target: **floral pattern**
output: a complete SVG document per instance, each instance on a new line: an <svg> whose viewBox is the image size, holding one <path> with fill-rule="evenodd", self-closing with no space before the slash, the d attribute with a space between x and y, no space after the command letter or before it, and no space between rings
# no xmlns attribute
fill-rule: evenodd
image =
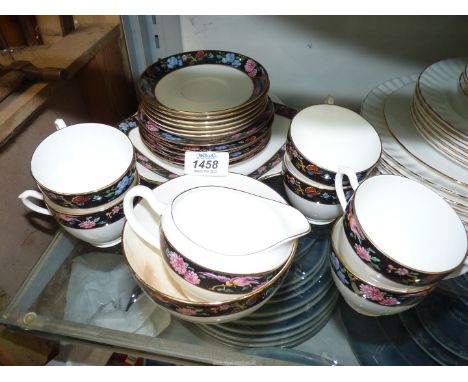
<svg viewBox="0 0 468 382"><path fill-rule="evenodd" d="M412 305L417 303L429 293L431 292L433 288L429 288L420 292L412 293L397 293L384 290L369 284L360 279L346 269L332 249L330 256L330 261L332 270L344 285L354 293L358 295L362 298L374 303L387 306L408 305Z"/></svg>
<svg viewBox="0 0 468 382"><path fill-rule="evenodd" d="M138 119L141 123L140 133L155 142L165 142L180 145L180 146L187 145L193 146L193 140L189 138L185 138L165 131L163 127L158 125L145 114L144 110L141 106L138 113ZM270 99L265 109L259 116L253 126L248 126L244 129L222 139L224 140L217 145L230 143L234 142L234 143L258 133L266 131L270 127L273 122L273 118L275 113L274 105Z"/></svg>
<svg viewBox="0 0 468 382"><path fill-rule="evenodd" d="M66 227L78 229L85 229L85 230L102 227L115 222L123 218L124 218L123 203L122 201L121 203L102 211L86 215L80 215L61 213L51 209L50 211L60 224Z"/></svg>
<svg viewBox="0 0 468 382"><path fill-rule="evenodd" d="M286 186L295 194L299 196L304 199L309 200L316 203L329 205L333 205L340 204L335 190L326 190L308 185L297 178L288 171L283 162L283 175ZM347 201L352 196L353 190L349 189L345 191L345 196Z"/></svg>
<svg viewBox="0 0 468 382"><path fill-rule="evenodd" d="M71 195L55 193L38 185L44 195L54 202L56 204L68 208L78 208L83 209L97 207L110 202L118 197L129 189L135 178L136 172L135 161L132 161L132 164L127 172L116 182L115 182L110 186L102 190L90 193L75 195Z"/></svg>
<svg viewBox="0 0 468 382"><path fill-rule="evenodd" d="M401 265L387 257L380 251L374 245L366 236L356 216L354 209L354 198L351 198L350 202L348 203L343 221L344 230L350 244L360 259L366 264L387 277L397 282L407 285L426 285L431 284L443 278L447 274L426 274Z"/></svg>
<svg viewBox="0 0 468 382"><path fill-rule="evenodd" d="M230 66L244 72L252 79L253 85L253 91L250 97L244 104L248 104L253 102L263 95L267 93L270 84L267 72L264 67L254 60L244 55L232 52L216 50L201 50L181 53L161 59L146 69L141 76L138 86L138 90L145 99L151 103L162 106L155 96L154 90L157 84L164 76L173 71L178 69L197 65L212 64Z"/></svg>
<svg viewBox="0 0 468 382"><path fill-rule="evenodd" d="M286 147L288 153L295 168L310 179L323 184L335 187L335 179L336 173L323 169L315 165L307 160L298 150L292 141L290 135L288 135L287 143ZM359 183L367 176L367 174L370 170L357 173L356 174ZM343 179L343 186L349 186L349 181L346 176Z"/></svg>
<svg viewBox="0 0 468 382"><path fill-rule="evenodd" d="M239 294L252 292L271 280L277 273L280 269L261 274L251 275L246 275L230 274L212 271L208 269L191 262L181 254L170 244L162 231L160 231L161 244L162 252L166 261L177 274L188 282L194 285L199 286L204 289L220 293L233 294Z"/></svg>

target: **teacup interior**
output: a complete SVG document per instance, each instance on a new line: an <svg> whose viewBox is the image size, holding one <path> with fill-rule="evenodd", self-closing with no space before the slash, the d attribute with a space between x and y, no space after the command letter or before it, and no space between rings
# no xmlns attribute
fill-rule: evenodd
<svg viewBox="0 0 468 382"><path fill-rule="evenodd" d="M416 182L402 177L387 175L370 178L362 183L355 193L355 207L356 215L368 239L387 256L402 264L417 270L427 272L442 272L451 270L460 264L466 255L467 247L466 233L460 220L456 214L444 200L431 190Z"/></svg>
<svg viewBox="0 0 468 382"><path fill-rule="evenodd" d="M375 164L380 156L381 150L381 143L378 135L374 128L361 116L353 111L339 106L323 104L309 107L299 112L292 121L290 133L294 144L301 153L308 160L319 167L337 173L339 166L347 166L358 172L366 170Z"/></svg>
<svg viewBox="0 0 468 382"><path fill-rule="evenodd" d="M132 162L134 153L132 145L128 138L121 132L113 127L101 124L88 123L69 126L53 133L38 145L34 153L31 162L31 170L34 177L41 185L55 192L69 194L91 192L108 186L122 177Z"/></svg>

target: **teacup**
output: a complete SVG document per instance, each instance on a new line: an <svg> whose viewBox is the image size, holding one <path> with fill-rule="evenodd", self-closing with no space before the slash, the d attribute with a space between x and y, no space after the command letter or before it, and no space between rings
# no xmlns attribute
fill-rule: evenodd
<svg viewBox="0 0 468 382"><path fill-rule="evenodd" d="M50 135L40 143L34 152L31 162L31 173L42 193L49 199L57 205L68 208L92 208L101 206L114 200L128 190L136 176L136 170L133 146L126 135L114 127L102 124L92 123L86 123L67 126L62 120L57 120L56 125L59 130Z"/></svg>
<svg viewBox="0 0 468 382"><path fill-rule="evenodd" d="M360 115L348 109L336 105L322 104L306 108L299 112L292 120L287 141L287 151L295 168L309 179L328 186L334 186L335 177L339 167L345 165L354 169L359 182L363 180L376 164L380 157L382 148L380 139L374 128ZM344 185L349 185L346 180Z"/></svg>
<svg viewBox="0 0 468 382"><path fill-rule="evenodd" d="M27 208L33 211L44 215L53 216L60 225L68 232L79 239L101 248L113 246L120 243L123 226L126 220L123 209L123 201L125 194L121 196L113 201L102 206L89 209L66 208L56 204L41 193L34 190L26 190L19 197ZM35 199L44 202L47 208L40 207L32 202L31 199ZM139 180L136 177L131 186L135 186Z"/></svg>
<svg viewBox="0 0 468 382"><path fill-rule="evenodd" d="M291 204L305 215L311 224L316 224L321 225L328 224L334 220L342 214L342 209L334 187L330 187L313 181L306 177L295 168L292 164L288 153L285 153L283 161L283 181L286 194ZM346 198L349 199L353 192L352 188L345 189Z"/></svg>
<svg viewBox="0 0 468 382"><path fill-rule="evenodd" d="M161 203L150 189L140 185L131 189L124 199L125 214L132 229L144 240L160 250L165 263L171 272L181 284L195 294L207 298L219 294L247 294L272 279L280 270L288 258L290 242L309 232L311 228L305 217L298 211L285 203L279 195L275 200L237 189L221 186L207 186L192 187L178 194L168 205ZM141 225L134 213L133 201L135 197L142 197L160 218L160 224L150 229ZM154 232L159 229L159 235Z"/></svg>
<svg viewBox="0 0 468 382"><path fill-rule="evenodd" d="M463 263L468 265L466 260L467 246L467 239L464 227L458 216L448 204L435 192L415 181L403 177L390 175L380 175L368 179L357 187L348 203L345 198L340 176L337 176L336 190L342 206L345 211L343 225L347 240L359 255L359 259L368 266L374 268L384 276L399 283L409 285L429 285L449 276L454 271L459 272ZM353 172L343 168L349 177L353 179Z"/></svg>

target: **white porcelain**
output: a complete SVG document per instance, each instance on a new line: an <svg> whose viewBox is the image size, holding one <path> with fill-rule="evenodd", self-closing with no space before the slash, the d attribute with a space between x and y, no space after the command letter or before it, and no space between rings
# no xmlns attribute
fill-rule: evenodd
<svg viewBox="0 0 468 382"><path fill-rule="evenodd" d="M414 90L414 84L408 84L393 92L389 97L385 105L384 113L390 131L398 142L412 155L417 158L429 167L452 178L453 181L468 184L468 172L465 167L454 160L455 153L452 154L452 159L433 147L420 133L415 127L411 118L410 109L410 105ZM468 124L468 118L466 123Z"/></svg>
<svg viewBox="0 0 468 382"><path fill-rule="evenodd" d="M417 182L403 177L390 175L382 175L368 179L359 185L349 203L353 203L353 214L359 223L362 236L371 243L383 258L387 258L403 267L413 270L423 275L447 275L452 272L466 260L467 248L467 239L465 230L462 223L457 215L443 199L433 191ZM342 200L344 210L347 202Z"/></svg>
<svg viewBox="0 0 468 382"><path fill-rule="evenodd" d="M70 125L51 134L39 144L33 154L31 162L31 171L34 178L39 185L56 193L67 194L81 194L99 190L110 185L124 175L134 161L134 152L132 144L123 133L111 126L94 123L84 123L82 124Z"/></svg>
<svg viewBox="0 0 468 382"><path fill-rule="evenodd" d="M379 305L367 300L362 298L348 289L343 283L336 275L333 271L332 273L332 277L338 290L343 297L347 304L356 311L361 314L369 316L374 316L391 315L400 313L410 309L417 305L403 306L387 306Z"/></svg>
<svg viewBox="0 0 468 382"><path fill-rule="evenodd" d="M41 193L35 190L26 190L18 196L26 207L30 210L40 214L54 217L61 227L72 235L79 239L101 248L113 246L120 243L123 226L126 220L123 214L120 219L115 220L110 217L105 217L105 213L113 214L118 209L119 214L122 207L123 200L127 191L112 201L97 207L84 209L74 208L66 208L56 204ZM104 225L86 229L74 228L65 225L66 221L61 221L61 219L75 219L79 220L92 215L95 217L88 220L97 218L112 219L112 222ZM133 187L139 182L136 176L129 188ZM45 208L33 202L33 200L38 201L46 206Z"/></svg>
<svg viewBox="0 0 468 382"><path fill-rule="evenodd" d="M332 229L331 239L333 247L340 255L350 271L362 279L376 286L392 291L396 291L402 293L416 293L425 290L430 290L434 286L425 286L423 287L407 285L403 285L385 277L375 269L364 264L350 244L345 234L343 226L343 216L337 220Z"/></svg>
<svg viewBox="0 0 468 382"><path fill-rule="evenodd" d="M251 158L229 166L229 171L235 173L247 175L258 169L277 153L285 143L291 119L275 114L271 129L271 136L265 148ZM135 148L144 155L152 162L168 171L169 171L177 175L184 175L184 168L165 161L159 158L150 151L145 145L141 139L140 133L137 128L131 130L128 136Z"/></svg>
<svg viewBox="0 0 468 382"><path fill-rule="evenodd" d="M306 216L310 223L317 225L321 225L328 224L334 220L342 214L342 207L338 201L334 204L326 204L305 199L294 192L285 184L284 187L287 197L291 204ZM326 186L313 181L306 177L297 170L291 162L288 152L285 154L283 162L286 169L294 177L306 185L312 187L322 193L328 191L334 192L336 188ZM283 182L286 183L288 180L285 173L283 176Z"/></svg>
<svg viewBox="0 0 468 382"><path fill-rule="evenodd" d="M381 145L379 137L371 124L358 114L343 107L327 104L321 104L308 107L300 111L293 119L291 123L290 134L292 140L298 151L308 160L322 169L337 173L339 166L347 166L352 168L357 172L365 171L374 166L380 157Z"/></svg>
<svg viewBox="0 0 468 382"><path fill-rule="evenodd" d="M466 99L458 86L459 76L463 71L468 60L468 58L462 58L448 59L437 62L425 69L421 74L418 82L421 93L427 103L438 116L448 123L448 127L452 133L456 134L466 139L468 132L468 109Z"/></svg>
<svg viewBox="0 0 468 382"><path fill-rule="evenodd" d="M286 204L279 194L263 183L248 177L231 173L225 177L182 176L167 182L152 191L146 188L138 187L132 189L124 200L125 212L130 225L136 228L145 240L155 247L173 248L170 252L165 252L167 263L175 251L185 258L185 264L192 264L205 269L203 279L207 272L211 275L225 274L234 277L234 283L242 277L252 281L246 288L255 287L257 279L275 274L288 259L290 253L291 239L308 232L311 228L301 213ZM171 209L175 219L168 213L163 212L161 220L148 231L148 227L141 227L141 223L135 218L131 199L142 193L147 201L157 199L163 209L176 199L175 208ZM232 199L234 196L238 202L249 203L251 209L263 216L270 216L269 220L278 222L278 227L269 226L277 233L266 239L265 228L268 223L264 222L259 226L245 221L258 218L246 219L246 215L240 212L246 206L240 206ZM213 299L214 293L246 293L239 289L226 291L206 290L191 278L188 283L184 274L176 274L175 267L172 271L185 288L189 288L192 294ZM211 205L207 201L195 206L187 199L180 197L181 205L177 203L177 196L186 192L188 196L192 191L197 191L197 198L205 199L203 189L210 191L224 189L223 196L229 186L229 201L222 199L217 201L213 199L213 193L209 194ZM281 220L280 215L276 216L278 207L289 216L288 220ZM290 237L282 239L278 234L287 226ZM162 243L158 231L160 225L168 241ZM258 198L248 194L260 195L268 200ZM296 227L289 225L294 221L298 221ZM199 230L204 229L211 231L206 233ZM271 209L272 202L275 207L274 212ZM194 216L189 216L186 212L192 212ZM156 212L152 212L156 216L160 215ZM268 246L276 246L267 250ZM215 239L209 233L215 234ZM245 197L239 198L240 193ZM203 218L210 215L209 219Z"/></svg>
<svg viewBox="0 0 468 382"><path fill-rule="evenodd" d="M180 283L176 282L168 271L159 249L145 242L132 229L129 224L126 224L122 235L123 253L131 271L145 292L152 300L175 316L186 321L201 323L219 323L237 320L251 314L267 302L280 286L280 282L292 263L297 244L296 240L288 245L288 260L278 274L269 282L251 293L241 296L236 295L229 298L224 297L224 301L208 300L199 297L195 298L188 295ZM169 202L179 190L189 186L192 182L200 181L202 177L184 176L177 179L176 183L168 182L155 189L155 194L162 200ZM135 214L142 225L149 227L159 224L159 216L152 211L147 202L143 200L135 206ZM217 178L220 183L227 183L225 178Z"/></svg>
<svg viewBox="0 0 468 382"><path fill-rule="evenodd" d="M248 100L251 96L254 88L252 80L249 76L241 71L229 66L211 64L186 67L176 70L164 76L156 85L155 90L155 94L159 102L170 109L194 112L206 112L222 110L238 107Z"/></svg>

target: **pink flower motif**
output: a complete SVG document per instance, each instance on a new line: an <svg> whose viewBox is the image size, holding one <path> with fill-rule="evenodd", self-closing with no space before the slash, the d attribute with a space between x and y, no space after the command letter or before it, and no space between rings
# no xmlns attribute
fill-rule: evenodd
<svg viewBox="0 0 468 382"><path fill-rule="evenodd" d="M262 166L256 170L258 171L256 172L261 173L266 172L267 168L264 164L263 166Z"/></svg>
<svg viewBox="0 0 468 382"><path fill-rule="evenodd" d="M290 184L291 183L293 186L295 183L295 178L289 175L287 175L287 178Z"/></svg>
<svg viewBox="0 0 468 382"><path fill-rule="evenodd" d="M400 276L405 276L409 275L409 270L405 268L397 268L390 264L389 264L387 268L387 272L391 273L395 273L399 275Z"/></svg>
<svg viewBox="0 0 468 382"><path fill-rule="evenodd" d="M77 220L77 219L67 214L61 213L60 213L56 215L57 218L61 220L69 222L70 221Z"/></svg>
<svg viewBox="0 0 468 382"><path fill-rule="evenodd" d="M364 239L365 238L363 233L356 219L352 214L348 214L348 221L351 231L357 236L360 241Z"/></svg>
<svg viewBox="0 0 468 382"><path fill-rule="evenodd" d="M176 253L172 251L169 253L170 263L171 265L174 270L179 274L183 276L187 273L187 270L186 265L183 258Z"/></svg>
<svg viewBox="0 0 468 382"><path fill-rule="evenodd" d="M225 311L230 309L230 305L228 304L224 304L220 306L219 309L221 311Z"/></svg>
<svg viewBox="0 0 468 382"><path fill-rule="evenodd" d="M114 206L112 209L112 213L115 214L119 212L120 210L120 206Z"/></svg>
<svg viewBox="0 0 468 382"><path fill-rule="evenodd" d="M256 64L256 62L251 59L248 59L244 67L246 71L250 77L254 77L257 73Z"/></svg>
<svg viewBox="0 0 468 382"><path fill-rule="evenodd" d="M187 59L187 54L186 56L185 54L181 56L183 62L184 60L184 63Z"/></svg>
<svg viewBox="0 0 468 382"><path fill-rule="evenodd" d="M79 225L79 227L86 229L94 228L93 227L97 224L93 221L88 220L81 222Z"/></svg>
<svg viewBox="0 0 468 382"><path fill-rule="evenodd" d="M137 153L137 158L144 162L148 162L150 160L147 157L141 154Z"/></svg>
<svg viewBox="0 0 468 382"><path fill-rule="evenodd" d="M361 284L359 288L362 296L367 299L369 299L375 301L380 301L385 298L382 292L382 291L375 287L369 285Z"/></svg>
<svg viewBox="0 0 468 382"><path fill-rule="evenodd" d="M392 297L386 297L379 301L379 304L384 305L390 306L397 305L399 303L397 299Z"/></svg>
<svg viewBox="0 0 468 382"><path fill-rule="evenodd" d="M146 124L146 128L149 130L155 132L153 131L157 131L159 130L155 124L151 122L148 121Z"/></svg>
<svg viewBox="0 0 468 382"><path fill-rule="evenodd" d="M191 271L188 270L184 275L184 279L190 283L194 285L198 285L200 282L200 280L198 276L195 272Z"/></svg>
<svg viewBox="0 0 468 382"><path fill-rule="evenodd" d="M365 248L358 244L354 244L354 249L355 251L361 259L367 262L370 262L371 260L371 256L369 253Z"/></svg>
<svg viewBox="0 0 468 382"><path fill-rule="evenodd" d="M296 158L297 156L298 158L298 153L296 149L291 149L291 153L292 157Z"/></svg>
<svg viewBox="0 0 468 382"><path fill-rule="evenodd" d="M181 314L191 316L196 315L197 312L193 309L187 308L177 308L176 311L177 312Z"/></svg>

